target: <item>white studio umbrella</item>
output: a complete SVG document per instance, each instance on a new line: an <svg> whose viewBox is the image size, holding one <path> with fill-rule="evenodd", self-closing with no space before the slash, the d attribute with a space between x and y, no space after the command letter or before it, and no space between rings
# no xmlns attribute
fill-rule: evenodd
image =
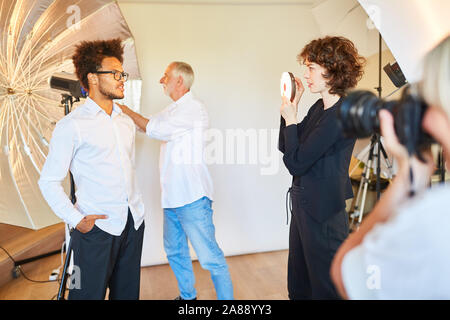
<svg viewBox="0 0 450 320"><path fill-rule="evenodd" d="M111 38L121 38L124 45L124 68L130 75L131 80L126 83L125 91L128 103L136 109L140 96L140 77L133 38L116 1L107 0L80 0L76 1L56 0L0 0L0 188L0 222L35 229L39 229L60 222L41 195L37 182L43 165L45 161L52 132L57 121L64 116L64 109L60 107L61 93L50 88L49 79L53 74L61 72L73 73L74 69L71 58L74 52L74 45L84 40L103 40Z"/></svg>
<svg viewBox="0 0 450 320"><path fill-rule="evenodd" d="M422 72L422 60L425 54L450 33L450 21L449 17L450 7L450 2L447 0L398 0L394 1L374 0L358 0L361 5L368 14L376 27L380 32L402 70L407 80L411 83L420 80Z"/></svg>
<svg viewBox="0 0 450 320"><path fill-rule="evenodd" d="M366 57L378 53L379 47L379 35L378 31L372 23L368 15L361 5L355 0L327 0L318 2L312 9L312 13L317 23L322 36L331 35L336 35L343 36L351 40L356 46L360 54ZM383 42L383 50L387 48Z"/></svg>

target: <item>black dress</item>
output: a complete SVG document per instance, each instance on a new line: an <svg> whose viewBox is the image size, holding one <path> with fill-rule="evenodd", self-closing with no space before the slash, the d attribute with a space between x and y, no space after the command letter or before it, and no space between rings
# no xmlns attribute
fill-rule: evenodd
<svg viewBox="0 0 450 320"><path fill-rule="evenodd" d="M335 299L339 298L330 277L330 269L332 260L337 250L348 234L348 216L345 210L345 200L353 196L348 170L354 145L356 140L344 137L337 116L338 108L342 102L342 98L334 105L325 111L322 99L318 100L310 109L301 123L287 127L282 117L281 121L279 139L279 150L284 154L283 160L287 168L293 177L293 182L290 191L292 202L292 215L289 238L288 280L289 299Z"/></svg>

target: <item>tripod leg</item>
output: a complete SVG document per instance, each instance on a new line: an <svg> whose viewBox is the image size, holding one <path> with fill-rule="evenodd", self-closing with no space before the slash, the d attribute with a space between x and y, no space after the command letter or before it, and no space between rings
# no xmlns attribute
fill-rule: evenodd
<svg viewBox="0 0 450 320"><path fill-rule="evenodd" d="M359 205L355 205L355 210L353 214L351 216L352 219L350 227L352 229L354 229L355 225L354 221L357 216L358 218L358 222L356 223L357 227L358 228L362 220L363 212L365 206L365 202L368 186L370 181L369 176L370 178L370 172L369 170L367 174L362 175L360 185L358 192L357 203L358 204L361 196L362 194L362 199L360 205L359 207ZM371 163L370 161L367 163Z"/></svg>
<svg viewBox="0 0 450 320"><path fill-rule="evenodd" d="M443 152L443 149L441 145L439 153L439 164L440 172L439 170L440 176L440 183L445 183L446 168L445 167L445 160Z"/></svg>
<svg viewBox="0 0 450 320"><path fill-rule="evenodd" d="M364 178L364 183L363 194L362 198L360 212L359 210L358 227L361 223L364 210L367 193L367 191L370 181L370 170L369 170L365 177ZM368 164L369 168L371 167L372 163L372 159L368 161Z"/></svg>
<svg viewBox="0 0 450 320"><path fill-rule="evenodd" d="M379 142L380 150L385 160L387 168L388 168L391 179L392 177L392 164L389 159L387 154L382 143L381 142L381 138Z"/></svg>
<svg viewBox="0 0 450 320"><path fill-rule="evenodd" d="M60 286L58 291L57 300L65 300L65 293L68 274L68 270L71 259L72 249L72 233L73 229L69 231L70 238L68 247L67 245L65 264L64 265L62 275ZM69 114L72 108L73 104L73 97L63 94L61 103L65 105L65 115ZM75 185L72 173L69 169L70 183L70 197L72 204L76 203L75 189ZM70 103L70 109L69 106L69 101Z"/></svg>
<svg viewBox="0 0 450 320"><path fill-rule="evenodd" d="M365 176L367 175L367 171L369 170L370 172L370 166L365 165L363 172L361 176L361 179L357 194L356 200L355 203L354 212L357 213L357 211L359 208L358 204L360 200L361 193L364 181L363 181ZM373 154L374 142L372 139L371 144L369 149L369 153L368 160L369 161L373 158Z"/></svg>
<svg viewBox="0 0 450 320"><path fill-rule="evenodd" d="M354 220L357 216L358 218L357 227L359 227L360 223L361 223L363 214L368 186L370 182L370 168L372 164L372 160L369 160L364 172L364 174L362 175L357 198L357 202L355 205L355 210L351 217L352 217L352 221L351 226L352 230L354 227ZM362 199L359 207L358 203L361 196L362 196Z"/></svg>
<svg viewBox="0 0 450 320"><path fill-rule="evenodd" d="M67 248L66 257L63 269L61 281L60 286L58 292L57 300L65 300L65 293L67 280L68 274L68 268L70 263L72 250L72 237L71 235L69 242L69 244Z"/></svg>
<svg viewBox="0 0 450 320"><path fill-rule="evenodd" d="M364 182L367 170L367 166L365 166L363 173L362 172L360 183L358 189L357 196L355 202L354 208L353 209L353 213L350 215L351 219L350 230L353 230L354 226L354 222L355 218L359 215L359 204L361 196L362 190L363 190Z"/></svg>
<svg viewBox="0 0 450 320"><path fill-rule="evenodd" d="M355 213L359 208L358 204L360 200L362 188L364 183L364 177L366 176L367 166L366 166L361 176L360 184L359 185L356 200L354 209Z"/></svg>
<svg viewBox="0 0 450 320"><path fill-rule="evenodd" d="M352 219L354 219L357 216L361 215L360 208L359 204L360 202L361 195L364 188L365 182L370 176L370 170L373 157L374 149L376 140L372 137L370 146L369 151L369 155L367 160L369 165L365 165L361 178L360 184L358 190L354 208L354 211L352 215ZM351 227L353 227L353 220L352 220L352 224Z"/></svg>
<svg viewBox="0 0 450 320"><path fill-rule="evenodd" d="M381 192L381 146L381 142L380 137L377 133L377 153L376 158L377 156L376 163L376 193L377 201L379 200Z"/></svg>

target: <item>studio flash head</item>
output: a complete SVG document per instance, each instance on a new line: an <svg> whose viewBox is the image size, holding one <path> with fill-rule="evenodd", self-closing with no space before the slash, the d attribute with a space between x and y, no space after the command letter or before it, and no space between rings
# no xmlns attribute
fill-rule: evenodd
<svg viewBox="0 0 450 320"><path fill-rule="evenodd" d="M73 98L77 99L82 98L87 98L87 93L81 85L75 75L68 73L63 72L59 73L53 75L49 80L50 88L58 90L70 94Z"/></svg>

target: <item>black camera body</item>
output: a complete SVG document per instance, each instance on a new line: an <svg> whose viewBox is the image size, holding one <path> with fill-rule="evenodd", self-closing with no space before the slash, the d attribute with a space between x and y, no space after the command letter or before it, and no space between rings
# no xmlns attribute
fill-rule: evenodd
<svg viewBox="0 0 450 320"><path fill-rule="evenodd" d="M387 110L393 115L394 121L395 131L400 143L406 147L410 155L416 155L419 159L424 160L421 155L422 151L430 147L435 141L426 133L422 130L422 120L428 106L419 95L411 93L411 89L408 85L404 90L400 99L396 101L387 101L380 99L373 93L369 91L352 91L343 101L338 111L338 115L345 135L350 137L363 138L368 137L376 133L380 134L380 124L378 114L379 110L383 109Z"/></svg>

